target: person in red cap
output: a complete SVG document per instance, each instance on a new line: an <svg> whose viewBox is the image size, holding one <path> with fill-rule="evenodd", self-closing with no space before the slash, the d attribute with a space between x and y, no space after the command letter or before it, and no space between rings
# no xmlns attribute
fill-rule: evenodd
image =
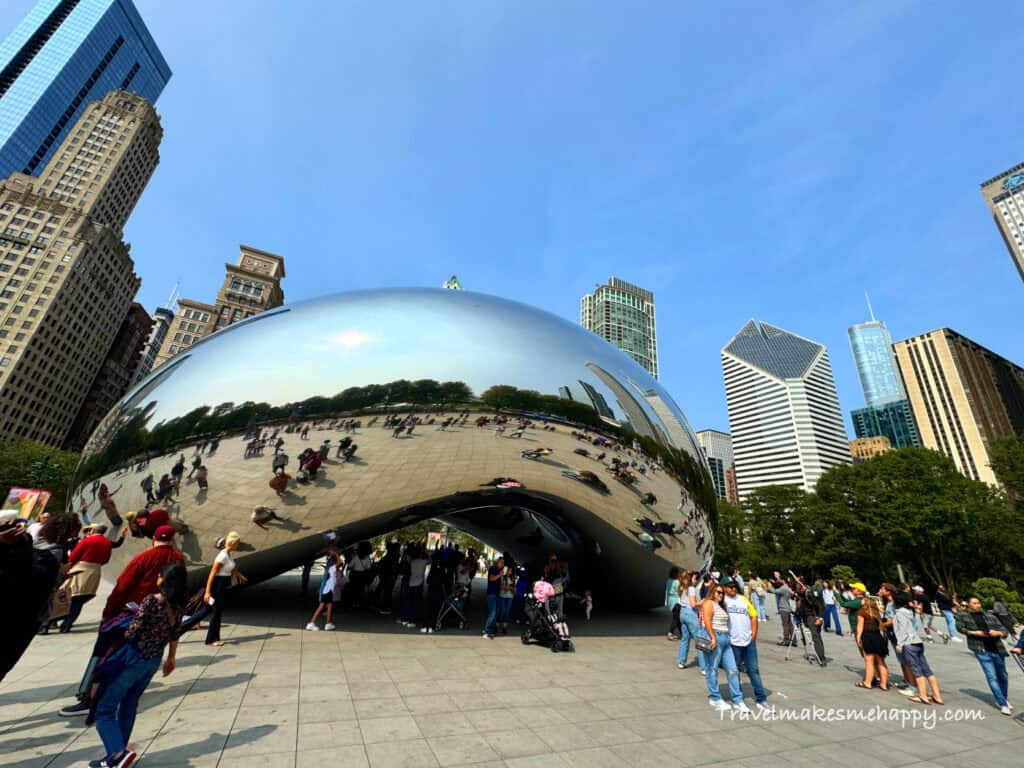
<svg viewBox="0 0 1024 768"><path fill-rule="evenodd" d="M102 620L107 620L122 612L129 603L140 604L144 598L158 591L157 581L164 567L173 562L185 563L185 556L174 547L175 529L169 525L161 525L154 530L152 547L138 554L125 566L107 600L102 615ZM98 638L77 692L78 702L60 709L59 714L67 718L87 714L90 708L89 695L94 667L107 651L107 639L101 634Z"/></svg>

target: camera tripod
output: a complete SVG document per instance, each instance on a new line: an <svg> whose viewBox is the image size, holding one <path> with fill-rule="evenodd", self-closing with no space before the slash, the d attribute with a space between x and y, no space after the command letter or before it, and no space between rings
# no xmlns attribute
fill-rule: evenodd
<svg viewBox="0 0 1024 768"><path fill-rule="evenodd" d="M818 655L813 643L808 646L803 621L794 614L791 617L795 630L799 630L801 646L803 650L803 659L808 663L823 666L823 661ZM787 645L786 653L784 657L785 661L789 661L791 652L796 644L796 631L790 632L790 641Z"/></svg>

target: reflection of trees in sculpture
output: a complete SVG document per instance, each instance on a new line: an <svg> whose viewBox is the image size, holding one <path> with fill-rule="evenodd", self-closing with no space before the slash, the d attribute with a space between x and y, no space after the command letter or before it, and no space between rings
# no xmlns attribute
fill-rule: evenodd
<svg viewBox="0 0 1024 768"><path fill-rule="evenodd" d="M585 404L552 395L546 395L534 390L524 390L508 385L495 385L484 391L480 398L483 403L497 410L508 409L541 413L560 417L579 424L605 429L606 425L600 419L593 407Z"/></svg>

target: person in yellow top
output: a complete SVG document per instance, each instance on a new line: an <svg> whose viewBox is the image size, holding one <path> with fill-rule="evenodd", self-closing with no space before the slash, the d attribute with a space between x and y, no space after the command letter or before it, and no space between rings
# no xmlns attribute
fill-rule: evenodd
<svg viewBox="0 0 1024 768"><path fill-rule="evenodd" d="M757 610L747 597L739 593L737 583L729 578L724 578L721 583L725 591L724 605L729 617L729 626L730 642L736 663L741 672L746 672L754 691L756 705L759 709L767 711L771 710L759 671L756 641L758 630L758 615Z"/></svg>

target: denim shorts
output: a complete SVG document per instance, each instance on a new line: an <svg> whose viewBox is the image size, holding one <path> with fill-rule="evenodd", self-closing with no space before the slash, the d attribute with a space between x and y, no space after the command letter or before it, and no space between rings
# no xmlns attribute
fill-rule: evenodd
<svg viewBox="0 0 1024 768"><path fill-rule="evenodd" d="M903 655L905 660L915 677L931 677L933 673L924 654L924 647L922 643L903 645Z"/></svg>

